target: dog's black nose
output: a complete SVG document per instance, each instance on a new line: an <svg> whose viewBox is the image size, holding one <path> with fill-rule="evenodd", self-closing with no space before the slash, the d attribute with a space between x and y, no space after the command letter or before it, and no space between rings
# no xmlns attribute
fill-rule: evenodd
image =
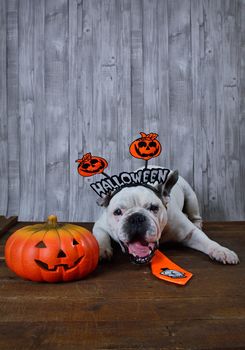
<svg viewBox="0 0 245 350"><path fill-rule="evenodd" d="M146 216L140 213L134 213L130 215L125 223L123 228L126 233L127 233L129 242L145 240L145 235L147 230L148 224L149 224Z"/></svg>
<svg viewBox="0 0 245 350"><path fill-rule="evenodd" d="M131 215L129 219L129 223L133 225L136 225L141 224L146 221L146 217L143 214L139 213L135 213Z"/></svg>

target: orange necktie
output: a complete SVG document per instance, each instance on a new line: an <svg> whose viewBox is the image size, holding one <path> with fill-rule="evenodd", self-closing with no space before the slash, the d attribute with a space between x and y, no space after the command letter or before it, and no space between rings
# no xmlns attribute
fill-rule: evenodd
<svg viewBox="0 0 245 350"><path fill-rule="evenodd" d="M173 283L184 285L190 280L193 275L193 274L185 270L179 266L174 263L168 258L158 250L156 250L155 253L154 257L152 258L151 265L152 273L158 278Z"/></svg>

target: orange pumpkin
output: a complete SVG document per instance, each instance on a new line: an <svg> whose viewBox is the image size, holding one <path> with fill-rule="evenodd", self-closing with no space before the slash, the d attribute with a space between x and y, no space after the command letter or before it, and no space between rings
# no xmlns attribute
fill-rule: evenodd
<svg viewBox="0 0 245 350"><path fill-rule="evenodd" d="M145 134L144 132L140 132L141 136L141 138L139 138L133 141L130 146L129 150L132 156L136 158L145 159L143 160L148 160L154 157L157 157L161 152L162 148L160 142L156 139L159 135L155 133Z"/></svg>
<svg viewBox="0 0 245 350"><path fill-rule="evenodd" d="M6 243L5 250L5 256L8 267L16 273L20 277L34 281L40 281L52 282L78 280L84 277L94 270L98 264L99 254L99 247L95 238L89 231L82 227L71 224L57 224L57 216L51 215L48 219L47 223L28 226L20 229L10 236Z"/></svg>
<svg viewBox="0 0 245 350"><path fill-rule="evenodd" d="M91 176L102 173L104 170L108 165L107 161L104 158L96 156L92 156L91 153L87 153L80 159L76 160L76 162L79 162L78 169L79 174L86 177Z"/></svg>

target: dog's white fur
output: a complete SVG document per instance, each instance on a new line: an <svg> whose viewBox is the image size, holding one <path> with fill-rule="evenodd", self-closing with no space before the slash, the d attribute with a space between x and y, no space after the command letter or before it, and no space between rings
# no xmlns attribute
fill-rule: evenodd
<svg viewBox="0 0 245 350"><path fill-rule="evenodd" d="M127 241L127 232L125 232L124 225L130 215L138 212L146 215L150 224L146 234L146 241L151 242L160 240L161 243L168 241L175 241L183 243L186 246L200 251L208 255L211 259L216 260L225 264L237 264L239 259L236 253L224 247L212 240L201 230L202 226L202 219L200 215L197 198L192 188L180 175L177 182L172 188L170 197L163 192L162 202L153 191L147 188L141 186L125 188L116 194L110 201L109 205L104 210L103 214L94 225L93 232L100 246L100 257L104 259L110 259L113 255L110 238L116 240L120 245L120 241ZM157 213L150 212L147 208L148 203L158 204L159 209ZM122 215L116 217L113 213L117 207L122 210ZM172 176L173 172L170 172L168 179ZM153 165L148 168L154 168Z"/></svg>

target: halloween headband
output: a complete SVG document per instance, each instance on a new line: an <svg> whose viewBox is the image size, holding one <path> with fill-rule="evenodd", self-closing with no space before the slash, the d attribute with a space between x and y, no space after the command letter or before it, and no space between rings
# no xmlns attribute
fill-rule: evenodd
<svg viewBox="0 0 245 350"><path fill-rule="evenodd" d="M133 141L129 147L129 151L132 156L136 158L145 160L145 167L146 168L131 172L122 172L118 175L114 175L110 176L103 170L108 167L108 162L103 158L98 156L94 156L90 153L86 153L81 159L76 160L79 164L77 169L80 176L89 177L98 174L105 175L103 179L94 183L90 184L90 187L102 198L110 194L112 197L122 189L126 187L143 186L152 190L159 196L159 193L156 188L150 185L155 183L162 184L166 182L170 170L166 168L153 168L151 169L147 168L149 160L160 155L162 148L161 143L157 140L158 134L154 133L145 134L144 132L140 132L141 137Z"/></svg>

